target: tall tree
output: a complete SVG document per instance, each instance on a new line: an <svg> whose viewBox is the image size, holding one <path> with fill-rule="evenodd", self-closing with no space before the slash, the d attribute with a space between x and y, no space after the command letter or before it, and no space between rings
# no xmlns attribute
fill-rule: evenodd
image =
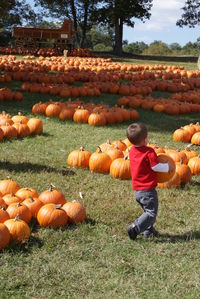
<svg viewBox="0 0 200 299"><path fill-rule="evenodd" d="M91 14L94 9L99 1L97 0L36 0L36 6L41 6L44 16L48 16L50 15L55 18L61 20L68 18L72 19L74 28L75 40L78 45L84 46L84 43L88 29L90 29L92 25Z"/></svg>
<svg viewBox="0 0 200 299"><path fill-rule="evenodd" d="M107 0L102 2L101 7L98 7L94 14L94 18L100 22L105 24L106 23L111 27L113 27L115 31L114 52L119 55L123 54L122 53L123 39L123 26L126 25L134 28L135 23L135 19L139 19L144 22L146 18L149 19L151 15L150 12L152 5L153 0L125 0L127 1L121 0Z"/></svg>
<svg viewBox="0 0 200 299"><path fill-rule="evenodd" d="M176 24L181 27L185 26L194 27L197 25L200 25L200 1L198 0L186 0L185 3L184 7L182 8L183 12L181 19L178 20Z"/></svg>
<svg viewBox="0 0 200 299"><path fill-rule="evenodd" d="M10 29L14 25L26 23L35 18L36 18L36 14L34 12L31 8L29 4L27 4L25 0L1 0L0 3L0 28Z"/></svg>

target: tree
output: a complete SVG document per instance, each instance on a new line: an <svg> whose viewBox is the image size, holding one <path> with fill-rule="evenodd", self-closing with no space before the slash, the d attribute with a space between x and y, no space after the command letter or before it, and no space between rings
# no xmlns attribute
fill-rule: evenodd
<svg viewBox="0 0 200 299"><path fill-rule="evenodd" d="M149 45L148 49L144 50L143 54L150 55L168 55L172 52L171 51L166 43L165 43L161 41L155 41Z"/></svg>
<svg viewBox="0 0 200 299"><path fill-rule="evenodd" d="M25 0L1 0L0 3L0 28L4 28L10 30L13 25L22 24L30 21L36 18L36 14L34 12L31 8L29 4L27 4Z"/></svg>
<svg viewBox="0 0 200 299"><path fill-rule="evenodd" d="M181 27L185 26L194 27L197 25L200 25L200 1L198 0L186 0L185 5L182 9L183 11L183 15L182 13L181 19L178 20L176 24Z"/></svg>
<svg viewBox="0 0 200 299"><path fill-rule="evenodd" d="M109 26L114 28L115 32L114 50L115 54L120 55L122 54L123 38L123 26L126 25L134 28L135 23L134 18L140 19L143 23L145 19L149 19L151 15L150 12L152 5L152 0L129 0L123 1L125 0L107 0L102 2L101 7L97 8L93 15L96 21L106 24L106 22Z"/></svg>
<svg viewBox="0 0 200 299"><path fill-rule="evenodd" d="M73 23L75 38L77 45L84 46L84 42L86 38L86 34L88 30L92 27L91 14L94 9L99 1L97 0L36 0L36 6L41 6L44 17L45 16L49 16L49 13L53 17L61 21L67 18L72 19ZM81 35L80 33L81 30Z"/></svg>
<svg viewBox="0 0 200 299"><path fill-rule="evenodd" d="M133 42L135 43L131 43L123 47L123 50L126 52L133 54L142 54L144 50L148 48L148 45L146 43L142 42Z"/></svg>

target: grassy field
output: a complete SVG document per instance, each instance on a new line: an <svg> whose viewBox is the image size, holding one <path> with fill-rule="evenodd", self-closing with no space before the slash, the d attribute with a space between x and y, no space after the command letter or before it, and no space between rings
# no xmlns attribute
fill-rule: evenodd
<svg viewBox="0 0 200 299"><path fill-rule="evenodd" d="M129 123L108 127L97 128L86 125L77 125L72 122L62 122L42 117L44 124L44 134L40 136L1 142L0 177L2 179L9 175L23 187L31 186L40 192L48 188L51 182L65 193L67 201L79 199L79 191L83 193L83 203L87 210L87 222L80 225L71 225L59 230L43 229L33 223L30 241L20 246L15 244L0 253L1 280L0 287L0 298L124 298L198 298L200 291L200 271L198 262L200 250L200 228L199 219L200 203L199 198L200 178L194 177L192 183L179 190L158 190L159 196L159 211L156 226L162 236L158 239L144 240L142 236L138 237L137 241L130 241L126 234L126 226L141 214L141 210L134 199L130 181L121 181L112 179L109 175L92 174L86 170L75 169L69 170L66 166L66 159L69 152L82 146L92 151L100 144L107 140L124 139L126 129ZM193 114L174 117L143 110L139 110L140 120L148 124L150 141L169 147L184 148L184 144L175 144L172 140L172 132L179 126L195 121L199 121L199 114ZM24 93L24 102L18 102L0 103L0 109L13 114L20 111L31 117L31 107L35 102L48 100L51 96L35 94ZM119 96L102 95L101 99L108 103L115 103ZM8 85L17 91L20 87L20 82L13 82ZM161 95L154 92L154 96ZM200 152L199 148L193 147Z"/></svg>

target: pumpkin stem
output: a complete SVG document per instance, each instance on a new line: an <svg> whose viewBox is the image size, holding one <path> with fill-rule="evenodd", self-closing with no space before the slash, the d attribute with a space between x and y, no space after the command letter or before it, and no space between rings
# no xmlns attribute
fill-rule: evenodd
<svg viewBox="0 0 200 299"><path fill-rule="evenodd" d="M127 154L124 158L124 160L129 160L129 156Z"/></svg>
<svg viewBox="0 0 200 299"><path fill-rule="evenodd" d="M63 206L60 204L58 204L54 206L56 210L57 209L59 209Z"/></svg>
<svg viewBox="0 0 200 299"><path fill-rule="evenodd" d="M20 220L19 215L17 215L14 219L15 222Z"/></svg>
<svg viewBox="0 0 200 299"><path fill-rule="evenodd" d="M51 182L50 185L49 191L52 192L55 188L55 184L54 186Z"/></svg>
<svg viewBox="0 0 200 299"><path fill-rule="evenodd" d="M101 147L99 146L97 146L97 151L98 153L102 153Z"/></svg>
<svg viewBox="0 0 200 299"><path fill-rule="evenodd" d="M22 206L20 202L18 202L17 204L17 208L18 207Z"/></svg>
<svg viewBox="0 0 200 299"><path fill-rule="evenodd" d="M191 151L191 148L192 144L188 145L187 145L185 150L187 151Z"/></svg>
<svg viewBox="0 0 200 299"><path fill-rule="evenodd" d="M18 115L21 116L22 115L21 112L18 112Z"/></svg>
<svg viewBox="0 0 200 299"><path fill-rule="evenodd" d="M34 202L34 200L32 196L28 197L30 198L31 202Z"/></svg>
<svg viewBox="0 0 200 299"><path fill-rule="evenodd" d="M2 205L1 204L0 209L5 211L6 210L4 206Z"/></svg>
<svg viewBox="0 0 200 299"><path fill-rule="evenodd" d="M80 148L80 151L84 151L84 147L82 145Z"/></svg>

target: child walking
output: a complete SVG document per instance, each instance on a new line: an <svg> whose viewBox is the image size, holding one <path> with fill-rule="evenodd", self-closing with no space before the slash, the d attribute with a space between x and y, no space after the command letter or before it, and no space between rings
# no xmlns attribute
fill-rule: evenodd
<svg viewBox="0 0 200 299"><path fill-rule="evenodd" d="M158 210L158 199L157 192L155 189L157 185L157 176L156 172L167 172L171 171L168 163L159 163L157 156L153 148L147 146L148 142L148 131L146 125L142 123L132 123L127 129L127 137L133 145L129 153L132 182L132 187L134 191L134 195L137 202L139 203L143 210L143 214L131 224L127 226L127 233L132 240L136 239L137 235L143 232L146 239L150 236L158 237L158 233L154 227Z"/></svg>

